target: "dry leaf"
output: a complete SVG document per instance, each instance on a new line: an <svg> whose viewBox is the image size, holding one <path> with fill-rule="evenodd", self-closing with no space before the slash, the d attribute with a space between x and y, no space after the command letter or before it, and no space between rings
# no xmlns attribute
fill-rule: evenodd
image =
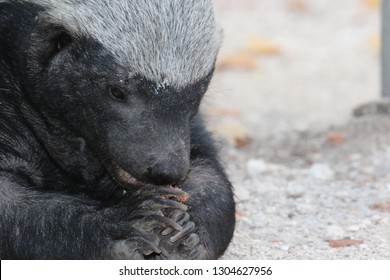
<svg viewBox="0 0 390 280"><path fill-rule="evenodd" d="M327 240L328 244L329 242L330 247L335 248L339 248L353 246L359 245L365 242L362 240L346 239L342 239L340 240Z"/></svg>
<svg viewBox="0 0 390 280"><path fill-rule="evenodd" d="M288 4L290 8L294 11L300 12L304 12L307 11L308 8L307 3L305 0L289 0Z"/></svg>
<svg viewBox="0 0 390 280"><path fill-rule="evenodd" d="M244 126L239 123L231 121L229 121L221 123L214 128L214 132L232 141L234 144L236 148L241 148L246 146L250 144L252 141L250 137L248 132Z"/></svg>
<svg viewBox="0 0 390 280"><path fill-rule="evenodd" d="M382 203L376 203L370 206L371 209L376 210L382 212L390 212L390 202L386 202Z"/></svg>
<svg viewBox="0 0 390 280"><path fill-rule="evenodd" d="M252 143L252 139L248 138L243 139L237 138L239 139L236 139L235 143L235 147L238 149L243 148L248 146Z"/></svg>
<svg viewBox="0 0 390 280"><path fill-rule="evenodd" d="M271 55L280 54L280 49L279 45L271 41L266 40L258 38L254 38L249 41L247 46L248 50L254 53L258 54L267 55Z"/></svg>
<svg viewBox="0 0 390 280"><path fill-rule="evenodd" d="M240 210L236 210L235 214L237 218L238 217L241 217L246 216L246 213Z"/></svg>
<svg viewBox="0 0 390 280"><path fill-rule="evenodd" d="M375 35L369 38L369 44L370 50L371 48L374 52L379 53L381 46L381 38L379 34L378 34L376 35Z"/></svg>
<svg viewBox="0 0 390 280"><path fill-rule="evenodd" d="M381 5L381 0L362 0L364 5L372 9L379 9Z"/></svg>
<svg viewBox="0 0 390 280"><path fill-rule="evenodd" d="M240 52L225 56L218 60L217 65L217 69L222 70L236 68L248 70L254 70L256 67L256 63L255 58L251 54L244 52Z"/></svg>
<svg viewBox="0 0 390 280"><path fill-rule="evenodd" d="M336 132L332 132L327 135L327 143L331 144L336 145L344 144L345 142L345 136L340 133Z"/></svg>

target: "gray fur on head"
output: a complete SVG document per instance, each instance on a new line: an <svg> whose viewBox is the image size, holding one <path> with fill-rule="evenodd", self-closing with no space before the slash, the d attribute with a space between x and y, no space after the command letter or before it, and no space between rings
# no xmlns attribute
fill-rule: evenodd
<svg viewBox="0 0 390 280"><path fill-rule="evenodd" d="M222 39L222 31L215 19L211 0L72 0L25 0L45 7L44 16L54 23L63 26L76 35L88 36L100 42L115 58L119 64L128 68L130 75L139 74L157 83L163 83L180 88L195 82L210 72L214 64Z"/></svg>

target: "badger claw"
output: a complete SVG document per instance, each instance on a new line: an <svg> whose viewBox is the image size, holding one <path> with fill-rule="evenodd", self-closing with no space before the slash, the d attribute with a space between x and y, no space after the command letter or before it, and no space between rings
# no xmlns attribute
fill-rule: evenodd
<svg viewBox="0 0 390 280"><path fill-rule="evenodd" d="M160 197L143 202L141 206L143 210L152 212L155 211L172 208L173 209L179 209L183 211L187 211L188 207L185 205L179 202L173 200Z"/></svg>
<svg viewBox="0 0 390 280"><path fill-rule="evenodd" d="M176 242L181 239L187 235L192 231L195 229L195 224L192 222L188 222L183 229L174 235L175 236L170 237L170 241L173 243Z"/></svg>
<svg viewBox="0 0 390 280"><path fill-rule="evenodd" d="M174 229L174 230L183 231L183 228L177 223L171 219L168 218L163 216L157 215L150 215L136 221L135 223L135 227L141 231L150 232L157 228L164 228L168 227Z"/></svg>
<svg viewBox="0 0 390 280"><path fill-rule="evenodd" d="M198 235L194 232L196 227L194 222L192 222L189 213L178 210L174 210L168 217L183 228L181 230L177 230L171 227L167 228L160 232L161 240L159 245L162 251L159 258L164 259L202 259L206 254L204 247L200 243L200 239Z"/></svg>

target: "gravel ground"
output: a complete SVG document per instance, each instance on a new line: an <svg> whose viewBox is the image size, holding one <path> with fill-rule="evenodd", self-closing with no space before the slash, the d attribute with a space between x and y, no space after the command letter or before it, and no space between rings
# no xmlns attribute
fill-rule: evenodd
<svg viewBox="0 0 390 280"><path fill-rule="evenodd" d="M214 0L218 14L225 29L225 42L219 61L244 54L246 61L236 61L217 69L216 76L203 109L208 116L210 126L222 143L222 156L235 189L237 204L237 227L234 239L223 259L390 259L390 115L370 113L354 118L350 112L357 106L379 98L379 74L377 42L379 26L378 10L369 6L376 1L354 0L330 0L326 1L308 0ZM253 38L271 43L274 49L248 52L248 44Z"/></svg>
<svg viewBox="0 0 390 280"><path fill-rule="evenodd" d="M251 146L244 149L225 148L224 156L228 160L229 172L236 188L238 214L237 229L233 243L224 258L231 259L390 259L390 116L368 116L350 121L347 125L319 132L301 132L262 138L257 138Z"/></svg>

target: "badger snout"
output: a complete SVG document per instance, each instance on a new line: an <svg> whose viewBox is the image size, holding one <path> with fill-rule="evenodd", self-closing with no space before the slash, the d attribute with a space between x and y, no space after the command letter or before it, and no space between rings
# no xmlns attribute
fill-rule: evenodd
<svg viewBox="0 0 390 280"><path fill-rule="evenodd" d="M185 179L189 171L190 165L190 151L188 141L173 141L169 143L164 142L165 144L157 142L151 143L146 141L142 144L136 145L115 145L116 149L113 148L110 154L110 163L106 166L111 174L118 183L124 187L142 186L149 185L168 185L177 183Z"/></svg>
<svg viewBox="0 0 390 280"><path fill-rule="evenodd" d="M124 187L151 185L168 185L177 183L185 179L189 171L189 159L179 157L175 155L171 155L151 162L150 161L142 167L137 169L131 169L124 167L113 161L106 165L107 168L117 183L118 183Z"/></svg>
<svg viewBox="0 0 390 280"><path fill-rule="evenodd" d="M183 156L179 156L175 154L170 154L152 162L145 168L145 172L142 176L142 180L156 185L162 185L173 184L183 180L186 176L189 170L189 158Z"/></svg>

